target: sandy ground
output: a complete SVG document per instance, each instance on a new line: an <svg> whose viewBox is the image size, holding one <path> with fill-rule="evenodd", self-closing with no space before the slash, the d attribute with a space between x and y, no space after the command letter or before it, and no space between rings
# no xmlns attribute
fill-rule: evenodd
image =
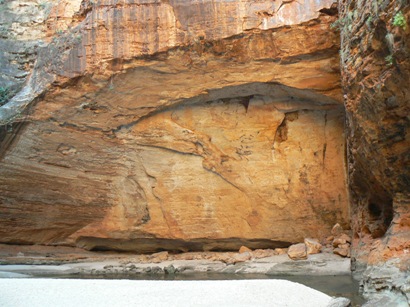
<svg viewBox="0 0 410 307"><path fill-rule="evenodd" d="M0 279L0 306L7 307L34 306L62 306L66 307L75 306L99 306L168 306L213 306L267 306L316 307L327 306L332 298L325 294L297 283L284 280L241 280L219 281L147 281L125 280L89 280L67 279L38 279L34 278L28 279L22 278L20 279Z"/></svg>

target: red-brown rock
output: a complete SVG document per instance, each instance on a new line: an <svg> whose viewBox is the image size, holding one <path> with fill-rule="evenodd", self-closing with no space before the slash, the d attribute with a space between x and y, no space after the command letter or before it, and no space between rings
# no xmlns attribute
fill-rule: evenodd
<svg viewBox="0 0 410 307"><path fill-rule="evenodd" d="M390 258L399 267L408 267L409 262L406 252L410 236L410 229L404 218L408 216L410 199L410 170L408 161L410 144L408 119L410 90L409 84L410 76L410 60L408 52L410 48L410 33L409 29L410 11L407 5L403 7L400 0L384 1L381 6L363 5L343 0L339 2L340 20L349 20L348 24L340 26L342 40L341 51L342 77L347 115L348 168L351 197L353 241L352 246L353 255L358 262L384 265ZM374 240L380 240L380 245L371 251ZM394 19L401 14L403 22L398 24Z"/></svg>

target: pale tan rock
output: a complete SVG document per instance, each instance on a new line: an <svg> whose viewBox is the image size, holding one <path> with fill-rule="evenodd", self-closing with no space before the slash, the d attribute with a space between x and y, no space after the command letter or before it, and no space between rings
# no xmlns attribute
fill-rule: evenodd
<svg viewBox="0 0 410 307"><path fill-rule="evenodd" d="M340 244L339 243L338 248L345 249L349 249L350 248L350 244L348 243L344 243L346 244Z"/></svg>
<svg viewBox="0 0 410 307"><path fill-rule="evenodd" d="M169 255L170 254L166 251L161 252L155 253L150 256L151 261L154 263L159 263L167 260Z"/></svg>
<svg viewBox="0 0 410 307"><path fill-rule="evenodd" d="M247 252L251 252L253 251L245 246L241 246L239 250L240 255L241 254Z"/></svg>
<svg viewBox="0 0 410 307"><path fill-rule="evenodd" d="M339 223L338 223L334 225L331 232L334 237L340 236L343 232L343 229Z"/></svg>
<svg viewBox="0 0 410 307"><path fill-rule="evenodd" d="M140 257L140 261L143 262L150 262L150 256L146 255L141 255Z"/></svg>
<svg viewBox="0 0 410 307"><path fill-rule="evenodd" d="M334 240L334 236L328 236L325 240L325 244L332 244L333 240Z"/></svg>
<svg viewBox="0 0 410 307"><path fill-rule="evenodd" d="M18 232L5 231L2 240L16 236L28 237L33 241L49 241L54 235L50 229L56 219L76 221L78 229L75 233L67 229L59 233L81 247L91 249L102 244L101 240L115 235L117 240L122 238L126 243L120 246L126 250L149 249L152 243L161 246L161 240L144 239L144 245L137 240L140 233L148 233L156 237L198 240L205 237L204 243L227 238L268 238L275 241L292 242L301 233L315 237L328 230L315 206L304 206L303 196L307 186L314 192L311 201L316 204L329 203L330 198L337 202L327 209L347 217L347 200L343 181L336 178L344 175L343 162L343 139L335 137L343 134L342 110L302 110L310 105L297 106L299 110L287 115L277 110L277 105L270 97L262 98L249 101L248 110L235 98L224 104L217 100L207 103L199 103L194 107L189 106L174 108L145 117L127 132L118 133L115 139L96 138L91 134L83 134L77 130L70 132L77 155L63 155L56 151L64 134L64 125L49 127L60 130L51 137L46 134L38 146L44 143L42 161L47 158L48 164L38 163L43 172L38 175L56 190L66 191L72 199L82 203L93 197L104 197L106 207L102 211L95 202L74 207L80 219L50 211L41 220L46 230L32 233L30 228L21 227ZM73 183L69 177L66 186L48 176L58 163L64 163L73 175L77 173L76 167L80 165L90 170L85 177L97 170L108 173ZM323 159L312 158L317 149L324 147L323 128L331 135L335 136L327 140L325 163L332 172L322 172ZM28 137L32 131L15 146L19 154L31 151L22 149L32 144ZM296 224L295 231L289 231L289 222L306 217L317 222ZM306 127L310 127L309 141L300 152L299 145L306 136ZM285 184L287 189L272 190L271 184ZM309 184L318 181L339 183L322 186ZM43 195L48 201L65 193ZM8 165L0 168L0 172L15 172ZM123 159L122 150L128 151L126 163ZM74 189L78 183L85 188ZM306 164L317 166L305 169ZM88 185L94 186L85 194ZM254 93L255 89L249 88L249 94ZM104 244L116 245L108 240ZM94 152L100 152L97 160ZM170 249L176 245L167 243ZM100 165L101 160L107 161L104 165ZM93 214L78 214L87 211ZM4 188L11 185L0 185Z"/></svg>
<svg viewBox="0 0 410 307"><path fill-rule="evenodd" d="M245 253L235 254L232 258L232 262L235 263L244 262L250 260L251 260L252 256L253 255L249 252L243 252Z"/></svg>
<svg viewBox="0 0 410 307"><path fill-rule="evenodd" d="M104 4L77 0L70 5L64 0L53 12L47 22L78 29L80 38L64 32L38 59L32 83L37 96L46 79L62 86L51 90L33 106L25 128L4 136L5 141L0 160L0 226L0 241L71 245L89 249L103 248L148 253L159 249L194 250L239 249L247 240L260 239L252 248L270 248L304 240L304 236L318 237L330 231L330 226L337 221L345 223L349 221L344 162L344 111L341 101L337 34L328 30L333 18L319 13L320 9L331 5L332 0L307 1L302 14L295 3L284 6L280 13L287 18L267 17L262 13L273 4L269 0L254 6L252 1L221 3L217 10L206 10L207 3L149 3L141 5L128 1L118 6L104 0ZM323 211L327 211L330 221L323 223ZM319 58L306 57L305 54L321 54ZM92 77L78 78L91 71ZM310 223L294 222L307 219ZM281 27L288 22L292 27ZM312 17L314 22L305 24Z"/></svg>
<svg viewBox="0 0 410 307"><path fill-rule="evenodd" d="M321 245L317 239L305 238L304 243L306 246L307 250L307 254L316 254L321 252L322 245Z"/></svg>
<svg viewBox="0 0 410 307"><path fill-rule="evenodd" d="M332 243L333 245L333 247L337 247L338 245L343 244L349 243L351 242L351 238L348 235L344 234L339 235L341 236L335 237L335 238Z"/></svg>
<svg viewBox="0 0 410 307"><path fill-rule="evenodd" d="M333 253L339 255L343 257L350 257L350 248L338 248L340 247L333 249Z"/></svg>
<svg viewBox="0 0 410 307"><path fill-rule="evenodd" d="M227 264L234 264L235 262L235 255L231 253L224 253L220 255L216 255L210 259L213 261L219 261L223 262ZM246 258L246 254L244 257Z"/></svg>
<svg viewBox="0 0 410 307"><path fill-rule="evenodd" d="M276 251L274 252L278 254L276 255L280 255L287 254L288 248L277 248L273 251Z"/></svg>
<svg viewBox="0 0 410 307"><path fill-rule="evenodd" d="M78 63L70 63L72 70L79 67L86 71L103 71L102 66L110 70L110 65L105 64L110 59L130 59L148 54L152 54L183 45L195 44L200 56L204 48L202 41L214 41L240 34L253 29L262 30L274 29L288 25L294 25L318 18L320 9L332 6L333 0L307 1L302 4L293 1L283 7L275 13L271 10L278 10L280 4L274 3L268 0L263 0L255 4L253 0L235 1L219 1L210 11L208 2L148 2L143 5L127 0L121 6L105 1L98 3L84 2L80 8L81 0L69 0L60 1L53 9L46 23L52 31L61 30L67 31L68 26L78 25L81 20L82 36L78 43L74 45L69 58ZM285 44L282 37L275 37L278 43ZM325 44L332 43L329 39L319 42ZM293 49L302 48L294 44ZM81 19L75 18L79 15L84 15ZM305 45L307 54L309 46ZM122 44L118 46L119 38ZM101 24L106 25L102 29Z"/></svg>
<svg viewBox="0 0 410 307"><path fill-rule="evenodd" d="M234 263L234 258L236 254L236 253L227 252L223 253L217 253L211 252L213 253L206 253L203 257L199 257L193 258L198 260L203 259L205 259L213 261L219 261L224 262L230 264Z"/></svg>
<svg viewBox="0 0 410 307"><path fill-rule="evenodd" d="M183 253L183 258L179 258L179 260L194 260L196 256L194 253Z"/></svg>
<svg viewBox="0 0 410 307"><path fill-rule="evenodd" d="M293 260L300 260L307 259L307 252L306 245L303 243L299 243L290 246L287 252L288 256Z"/></svg>
<svg viewBox="0 0 410 307"><path fill-rule="evenodd" d="M252 250L251 254L253 258L257 259L274 256L274 255L278 255L278 252L274 251L276 250L268 249L257 249L253 251Z"/></svg>
<svg viewBox="0 0 410 307"><path fill-rule="evenodd" d="M349 243L351 243L351 241L352 241L350 236L346 234L341 234L338 238L342 240L344 240Z"/></svg>

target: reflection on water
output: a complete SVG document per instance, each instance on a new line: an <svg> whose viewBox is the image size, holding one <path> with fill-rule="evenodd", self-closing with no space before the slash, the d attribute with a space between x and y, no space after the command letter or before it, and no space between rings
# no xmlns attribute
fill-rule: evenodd
<svg viewBox="0 0 410 307"><path fill-rule="evenodd" d="M349 275L343 275L341 276L269 276L275 279L284 279L306 285L312 288L327 294L331 296L340 297L345 297L350 299L352 303L352 306L361 306L365 301L359 293L359 282L355 280Z"/></svg>
<svg viewBox="0 0 410 307"><path fill-rule="evenodd" d="M365 301L359 293L359 282L355 280L349 275L321 276L298 276L282 275L278 276L261 274L234 274L212 273L194 273L190 274L157 274L139 274L131 276L117 275L113 274L107 275L77 275L53 276L53 278L108 279L119 279L142 280L230 280L253 279L282 279L302 284L332 296L349 298L352 302L352 306L361 306Z"/></svg>

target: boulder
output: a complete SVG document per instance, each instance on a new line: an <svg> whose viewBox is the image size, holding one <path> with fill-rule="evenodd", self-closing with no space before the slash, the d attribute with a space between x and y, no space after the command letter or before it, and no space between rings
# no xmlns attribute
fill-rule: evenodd
<svg viewBox="0 0 410 307"><path fill-rule="evenodd" d="M339 235L341 236L336 237L333 241L332 245L334 246L332 247L337 247L338 245L343 244L349 243L351 242L351 238L348 235L344 234Z"/></svg>
<svg viewBox="0 0 410 307"><path fill-rule="evenodd" d="M168 252L166 251L161 252L152 254L150 258L151 258L151 262L155 263L159 263L167 260L168 258Z"/></svg>
<svg viewBox="0 0 410 307"><path fill-rule="evenodd" d="M304 243L306 246L307 250L307 254L316 254L321 252L322 245L321 245L317 239L305 238Z"/></svg>
<svg viewBox="0 0 410 307"><path fill-rule="evenodd" d="M333 240L334 240L334 236L332 235L333 236L329 236L325 239L324 243L327 245L328 244L332 244Z"/></svg>
<svg viewBox="0 0 410 307"><path fill-rule="evenodd" d="M170 265L164 268L165 275L166 274L172 275L175 274L176 270L174 266L172 265Z"/></svg>
<svg viewBox="0 0 410 307"><path fill-rule="evenodd" d="M350 244L348 243L344 243L346 244L340 244L339 243L338 248L346 249L349 249L350 248Z"/></svg>
<svg viewBox="0 0 410 307"><path fill-rule="evenodd" d="M287 253L290 259L291 258L293 260L302 260L307 259L307 249L305 244L303 243L299 243L290 246Z"/></svg>
<svg viewBox="0 0 410 307"><path fill-rule="evenodd" d="M342 234L343 233L343 229L339 223L338 223L334 225L331 231L332 235L334 236L338 236Z"/></svg>
<svg viewBox="0 0 410 307"><path fill-rule="evenodd" d="M333 253L339 255L343 257L350 257L350 246L349 248L343 247L338 247L333 250Z"/></svg>

